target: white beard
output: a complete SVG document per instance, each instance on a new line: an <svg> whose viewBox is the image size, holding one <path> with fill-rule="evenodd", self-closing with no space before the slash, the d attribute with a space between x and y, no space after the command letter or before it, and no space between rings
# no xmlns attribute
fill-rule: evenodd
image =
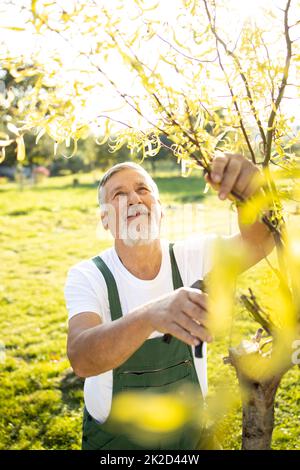
<svg viewBox="0 0 300 470"><path fill-rule="evenodd" d="M120 234L119 232L120 239L122 239L125 245L131 247L136 246L140 246L150 244L151 242L159 237L159 224L158 222L159 218L157 213L151 212L150 218L148 215L150 211L144 206L138 205L129 207L128 212L126 218L121 221L120 226ZM135 219L128 223L127 216L134 215L138 212L142 212L142 214Z"/></svg>

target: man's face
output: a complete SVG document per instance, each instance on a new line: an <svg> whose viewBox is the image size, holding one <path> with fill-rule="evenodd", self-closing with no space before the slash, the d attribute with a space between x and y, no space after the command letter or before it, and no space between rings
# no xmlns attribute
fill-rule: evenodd
<svg viewBox="0 0 300 470"><path fill-rule="evenodd" d="M151 184L151 180L144 173L134 169L124 169L114 174L107 182L104 187L105 203L102 209L102 222L105 228L110 230L114 238L122 239L127 246L144 245L159 237L160 222L162 217L161 206L158 196Z"/></svg>

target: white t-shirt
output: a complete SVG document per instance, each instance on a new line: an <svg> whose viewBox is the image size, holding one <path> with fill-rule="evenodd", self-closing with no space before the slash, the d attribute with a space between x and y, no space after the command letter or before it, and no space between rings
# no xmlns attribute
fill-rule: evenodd
<svg viewBox="0 0 300 470"><path fill-rule="evenodd" d="M137 307L169 292L173 291L172 275L169 251L169 242L161 239L162 251L162 261L159 273L153 280L141 280L130 273L121 262L114 248L107 249L99 254L111 271L117 284L123 315L127 314ZM69 269L65 287L65 296L69 319L78 314L89 311L100 315L103 323L111 321L106 283L101 273L94 263L91 258L76 264ZM197 279L202 279L210 269L212 256L212 246L216 235L206 235L175 242L174 247L174 253L184 286L191 286ZM96 420L102 423L106 420L110 412L112 399L112 386L113 374L111 370L99 375L86 378L84 386L84 399L87 410ZM194 358L196 370L203 394L207 394L207 377L206 344L203 344L203 358ZM161 332L153 332L148 338L162 336Z"/></svg>

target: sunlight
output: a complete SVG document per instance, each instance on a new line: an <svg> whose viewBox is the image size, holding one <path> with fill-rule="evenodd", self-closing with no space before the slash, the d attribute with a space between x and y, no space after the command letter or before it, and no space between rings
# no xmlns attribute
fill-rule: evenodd
<svg viewBox="0 0 300 470"><path fill-rule="evenodd" d="M259 21L263 16L262 14L264 10L271 6L271 3L275 4L269 0L264 0L263 2L260 0L231 0L226 3L228 9L228 13L233 15L233 20L242 22L249 21ZM232 5L232 10L230 9Z"/></svg>

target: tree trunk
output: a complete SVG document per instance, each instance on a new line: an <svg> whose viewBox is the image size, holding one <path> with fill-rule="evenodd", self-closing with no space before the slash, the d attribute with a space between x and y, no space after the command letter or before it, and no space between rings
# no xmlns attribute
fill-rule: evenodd
<svg viewBox="0 0 300 470"><path fill-rule="evenodd" d="M242 450L267 450L271 449L272 434L274 426L274 407L276 392L282 377L275 377L263 382L258 382L241 375L237 369L239 382L242 389L243 426L242 441Z"/></svg>
<svg viewBox="0 0 300 470"><path fill-rule="evenodd" d="M235 368L236 373L241 391L243 415L242 450L270 450L274 425L274 408L276 393L279 385L283 376L294 364L291 362L292 350L290 346L291 341L280 343L272 341L272 354L268 353L262 353L262 348L269 342L266 342L260 347L263 329L261 327L250 341L243 340L237 348L229 347L229 356L224 358L224 363L229 364Z"/></svg>

